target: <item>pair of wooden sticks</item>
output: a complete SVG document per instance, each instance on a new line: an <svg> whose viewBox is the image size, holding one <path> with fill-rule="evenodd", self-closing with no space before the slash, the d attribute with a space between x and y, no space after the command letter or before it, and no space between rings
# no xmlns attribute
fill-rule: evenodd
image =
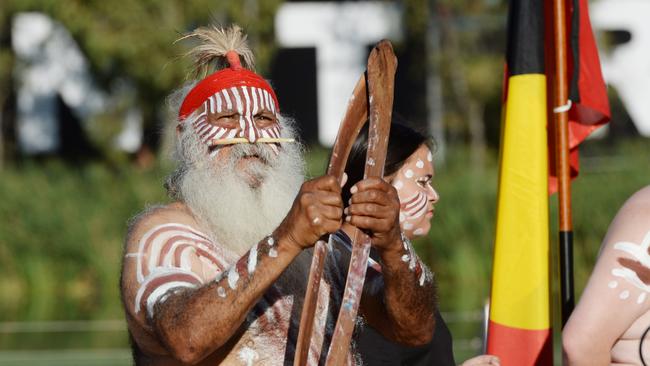
<svg viewBox="0 0 650 366"><path fill-rule="evenodd" d="M366 73L358 80L348 104L346 113L341 123L333 149L327 172L341 180L351 148L365 122L369 119L369 136L364 178L375 177L383 177L385 160L391 122L394 87L394 79L397 63L390 41L383 40L374 47L369 56ZM345 363L348 353L364 282L371 242L369 237L357 229L352 237L352 253L342 302L330 347L326 359L326 364L338 366ZM323 237L315 244L304 303L302 311L294 365L303 366L307 364L308 355L318 298L318 293L323 271L327 237Z"/></svg>

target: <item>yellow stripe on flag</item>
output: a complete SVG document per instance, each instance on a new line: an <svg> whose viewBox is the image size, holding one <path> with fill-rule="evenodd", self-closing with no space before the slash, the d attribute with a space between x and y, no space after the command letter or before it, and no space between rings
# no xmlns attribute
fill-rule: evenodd
<svg viewBox="0 0 650 366"><path fill-rule="evenodd" d="M541 74L523 74L509 77L507 99L502 138L496 236L494 256L490 311L490 320L511 327L535 330L550 328L549 289L548 183L547 177L546 86L545 76Z"/></svg>

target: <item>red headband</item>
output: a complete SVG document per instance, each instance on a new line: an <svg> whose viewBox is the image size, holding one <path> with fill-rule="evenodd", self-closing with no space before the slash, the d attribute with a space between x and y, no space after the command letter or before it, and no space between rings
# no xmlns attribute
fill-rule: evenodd
<svg viewBox="0 0 650 366"><path fill-rule="evenodd" d="M211 96L224 89L239 86L256 87L267 91L272 97L276 107L276 111L279 111L277 98L272 88L262 77L251 71L240 66L237 54L233 51L229 51L226 55L231 67L216 72L208 76L198 83L188 94L183 101L179 113L179 117L181 121L199 107Z"/></svg>

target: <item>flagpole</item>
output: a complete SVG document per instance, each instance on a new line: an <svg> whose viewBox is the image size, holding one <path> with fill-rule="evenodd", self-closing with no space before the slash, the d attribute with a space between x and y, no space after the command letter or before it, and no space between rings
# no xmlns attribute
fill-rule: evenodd
<svg viewBox="0 0 650 366"><path fill-rule="evenodd" d="M561 307L562 322L564 326L574 307L573 258L573 232L571 206L571 196L569 150L568 113L570 106L568 98L566 21L565 12L565 0L554 0L553 4L555 64L554 87L554 104L553 112L555 124L556 172L558 180L559 222L559 246L561 281L560 287L561 295Z"/></svg>

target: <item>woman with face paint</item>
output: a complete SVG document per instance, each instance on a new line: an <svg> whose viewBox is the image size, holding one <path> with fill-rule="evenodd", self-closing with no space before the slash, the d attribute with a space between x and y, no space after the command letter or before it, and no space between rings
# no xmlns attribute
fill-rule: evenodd
<svg viewBox="0 0 650 366"><path fill-rule="evenodd" d="M421 263L408 240L423 236L429 232L435 204L441 199L432 184L434 173L432 150L432 140L405 125L394 122L391 127L384 173L384 179L394 187L400 200L400 209L399 222L408 255L403 256L404 262L417 275L421 271L421 281L428 279L431 275L425 265ZM357 347L365 365L456 365L453 355L451 334L440 314L436 311L436 324L433 338L430 343L419 347L406 347L388 340L382 336L380 332L368 326L357 331ZM363 177L368 141L368 130L366 126L360 133L351 151L347 164L346 171L348 178L343 190L343 202L350 205L350 188ZM371 249L371 258L368 271L365 291L380 291L383 283L380 259ZM485 365L499 365L498 357L487 355L481 355L465 361L462 366ZM336 242L345 244L350 242L351 226L344 224L342 230L334 235Z"/></svg>

